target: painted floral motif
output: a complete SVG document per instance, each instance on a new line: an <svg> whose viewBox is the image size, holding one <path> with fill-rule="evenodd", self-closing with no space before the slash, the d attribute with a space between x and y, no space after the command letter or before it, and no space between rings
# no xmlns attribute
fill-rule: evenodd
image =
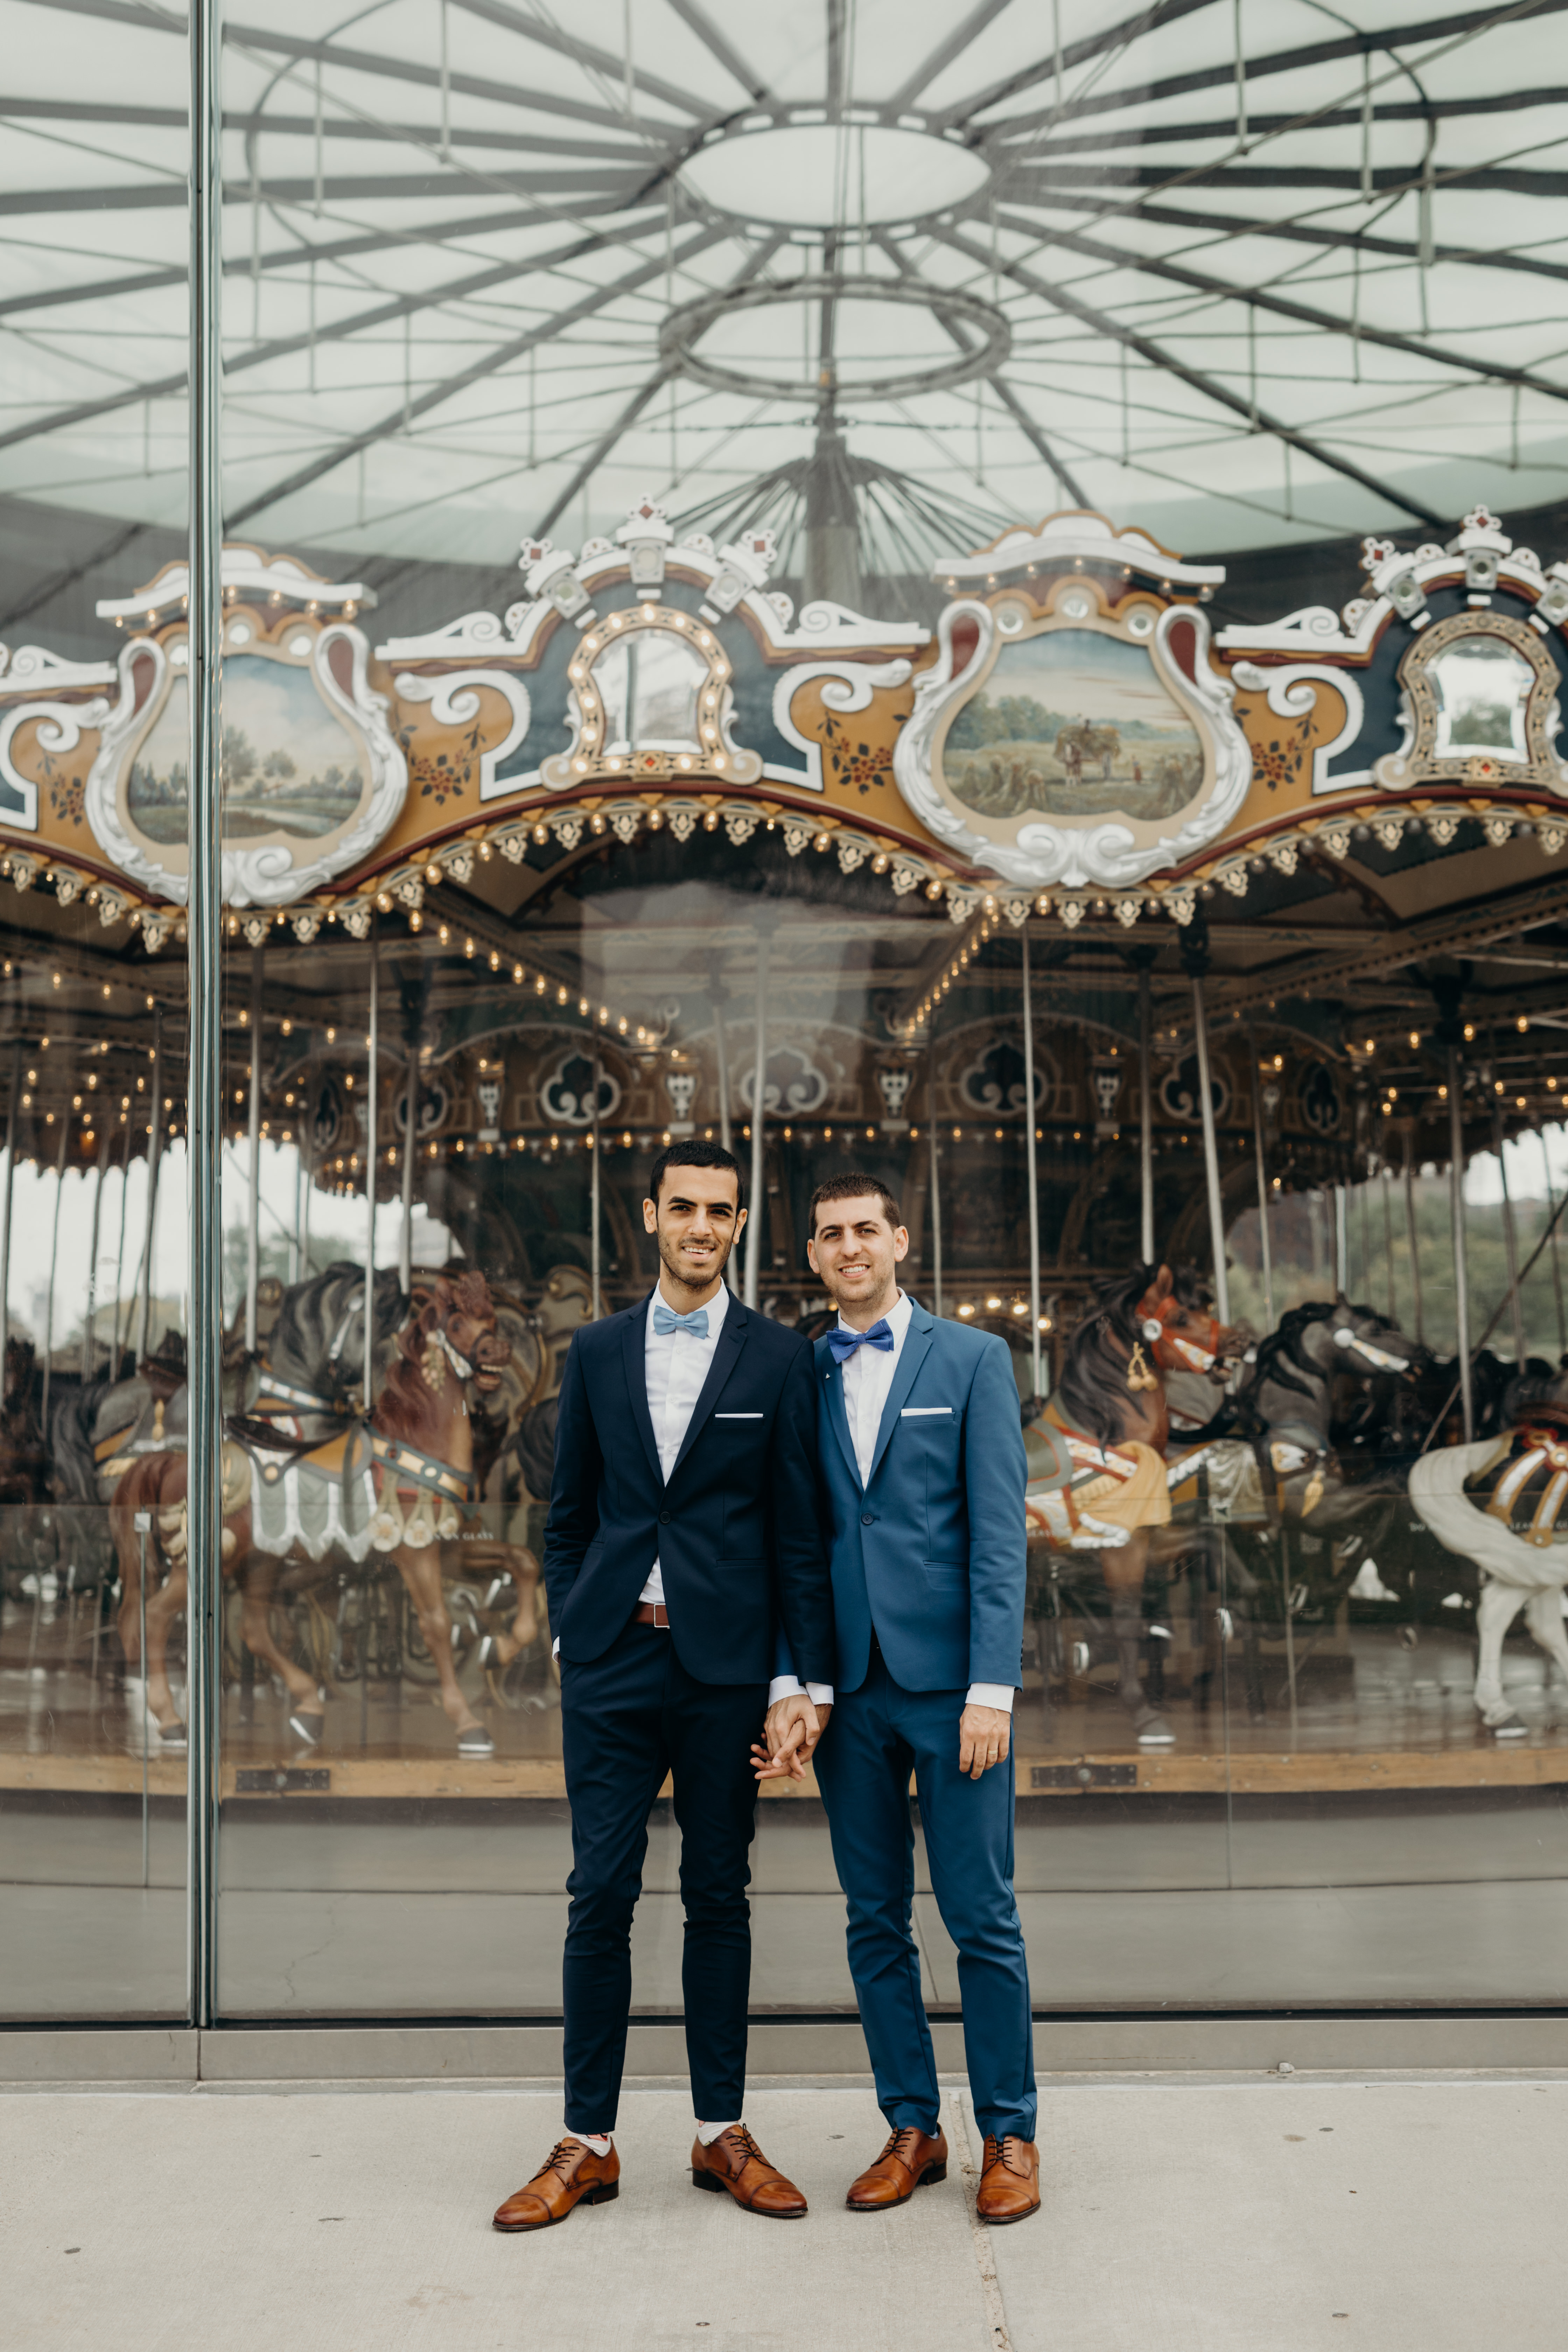
<svg viewBox="0 0 1568 2352"><path fill-rule="evenodd" d="M853 740L843 720L824 709L826 768L841 784L867 797L875 784L891 785L893 778L890 754L867 742Z"/></svg>
<svg viewBox="0 0 1568 2352"><path fill-rule="evenodd" d="M480 751L482 730L478 718L436 754L414 749L415 727L410 723L396 730L396 740L406 757L410 783L422 797L432 798L437 808L470 787L474 781Z"/></svg>

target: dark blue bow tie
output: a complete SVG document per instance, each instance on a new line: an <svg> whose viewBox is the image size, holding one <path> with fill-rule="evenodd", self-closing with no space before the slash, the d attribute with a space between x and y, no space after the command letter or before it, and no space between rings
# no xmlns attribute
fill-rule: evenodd
<svg viewBox="0 0 1568 2352"><path fill-rule="evenodd" d="M826 1336L829 1346L837 1361L842 1366L862 1344L868 1344L882 1351L892 1352L895 1346L894 1337L885 1318L863 1332L858 1332L839 1325L830 1329Z"/></svg>

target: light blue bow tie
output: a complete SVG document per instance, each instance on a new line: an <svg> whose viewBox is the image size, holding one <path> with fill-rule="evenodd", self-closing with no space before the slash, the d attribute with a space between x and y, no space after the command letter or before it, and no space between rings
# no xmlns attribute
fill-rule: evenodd
<svg viewBox="0 0 1568 2352"><path fill-rule="evenodd" d="M855 1332L840 1325L830 1329L826 1335L829 1347L837 1361L842 1366L861 1345L868 1344L880 1350L892 1352L896 1344L887 1318L881 1318L865 1332Z"/></svg>
<svg viewBox="0 0 1568 2352"><path fill-rule="evenodd" d="M653 1324L656 1336L667 1336L680 1330L700 1338L707 1338L709 1329L709 1314L706 1306L684 1314L678 1314L660 1298L656 1298L653 1313Z"/></svg>

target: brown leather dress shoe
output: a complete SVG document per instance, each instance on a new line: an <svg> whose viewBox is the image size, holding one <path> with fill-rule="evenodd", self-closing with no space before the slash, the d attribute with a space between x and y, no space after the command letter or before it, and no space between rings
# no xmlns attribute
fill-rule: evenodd
<svg viewBox="0 0 1568 2352"><path fill-rule="evenodd" d="M738 2124L726 2130L708 2147L695 2140L691 2154L692 2184L712 2192L727 2191L743 2210L772 2218L801 2218L808 2211L805 2195L766 2161L747 2129Z"/></svg>
<svg viewBox="0 0 1568 2352"><path fill-rule="evenodd" d="M977 2196L977 2211L981 2221L999 2225L1020 2221L1038 2210L1041 2201L1038 2182L1038 2158L1037 2145L1010 2135L1000 2141L989 2135L984 2141L981 2181Z"/></svg>
<svg viewBox="0 0 1568 2352"><path fill-rule="evenodd" d="M620 2168L618 2154L613 2143L605 2156L600 2157L577 2139L566 2137L554 2147L542 2168L527 2185L504 2201L493 2217L494 2229L513 2233L540 2229L563 2221L579 2202L592 2204L613 2200L617 2197Z"/></svg>
<svg viewBox="0 0 1568 2352"><path fill-rule="evenodd" d="M849 2210L876 2211L909 2201L916 2187L945 2179L948 2154L947 2143L940 2129L935 2137L926 2136L913 2126L893 2130L878 2159L852 2182L846 2201Z"/></svg>

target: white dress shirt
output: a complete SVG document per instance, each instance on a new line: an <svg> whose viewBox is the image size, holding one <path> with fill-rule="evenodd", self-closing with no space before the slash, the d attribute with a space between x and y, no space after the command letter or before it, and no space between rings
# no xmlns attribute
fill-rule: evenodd
<svg viewBox="0 0 1568 2352"><path fill-rule="evenodd" d="M847 1416L862 1487L868 1484L880 1425L911 1320L911 1300L900 1291L885 1318L894 1340L890 1351L863 1343L844 1361L841 1373ZM967 1703L1011 1711L1015 1694L1011 1686L973 1683L968 1689ZM795 1677L778 1677L770 1687L770 1701L799 1690L800 1685ZM854 1329L840 1314L839 1328ZM818 1701L818 1686L811 1685L810 1696Z"/></svg>
<svg viewBox="0 0 1568 2352"><path fill-rule="evenodd" d="M645 1336L645 1371L647 1404L664 1480L668 1485L710 1370L723 1326L731 1293L721 1284L715 1297L707 1302L708 1328L705 1337L680 1328L660 1335L655 1329L654 1310L662 1294L658 1289L648 1306ZM638 1602L662 1604L665 1599L660 1563L656 1559Z"/></svg>

